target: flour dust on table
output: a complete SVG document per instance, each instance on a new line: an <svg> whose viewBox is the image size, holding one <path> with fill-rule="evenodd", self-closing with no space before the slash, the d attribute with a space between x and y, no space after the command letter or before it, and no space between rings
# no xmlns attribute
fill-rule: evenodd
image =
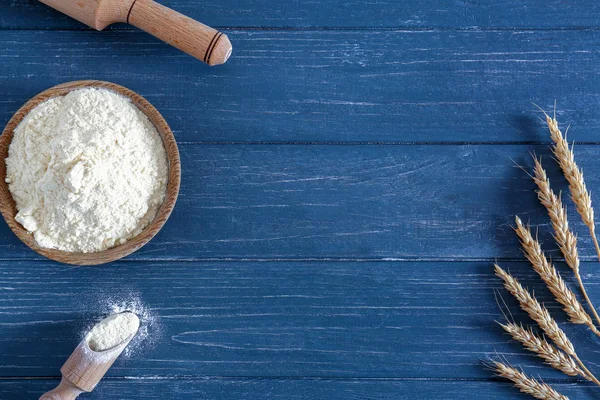
<svg viewBox="0 0 600 400"><path fill-rule="evenodd" d="M113 316L127 314L133 314L137 317L138 321L137 333L121 354L121 358L127 358L137 353L152 348L160 338L161 334L161 328L157 317L142 301L138 296L133 295L125 299L121 298L120 299L110 298L103 300L100 305L100 318L96 318L85 326L81 334L84 339L89 338L93 330L97 327L100 320L108 316ZM126 325L121 328L125 329L134 325L135 321L129 320L125 321L121 320ZM93 351L95 349L90 346Z"/></svg>
<svg viewBox="0 0 600 400"><path fill-rule="evenodd" d="M124 312L113 314L101 321L93 327L86 337L87 342L90 349L97 352L105 351L113 348L123 343L137 333L140 325L140 321L136 314L129 312Z"/></svg>
<svg viewBox="0 0 600 400"><path fill-rule="evenodd" d="M148 118L126 97L105 89L87 88L73 91L65 96L52 98L34 108L16 128L9 150L6 180L17 207L16 220L33 235L39 246L71 252L90 253L101 251L126 242L139 234L154 218L165 197L168 178L168 168L166 152L159 134Z"/></svg>

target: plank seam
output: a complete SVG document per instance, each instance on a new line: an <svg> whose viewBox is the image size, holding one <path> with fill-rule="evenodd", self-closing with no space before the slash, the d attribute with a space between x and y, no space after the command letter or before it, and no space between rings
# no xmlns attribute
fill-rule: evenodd
<svg viewBox="0 0 600 400"><path fill-rule="evenodd" d="M217 30L234 31L289 31L308 32L331 31L368 31L415 32L501 32L505 31L514 32L560 31L600 31L600 26L548 27L480 27L476 26L468 27L416 27L404 26L382 27L323 27L297 27L275 26L220 26L216 25L212 27ZM0 27L0 31L6 31L10 30L17 31L96 31L92 29L84 26L78 27L29 27L7 26L5 27ZM121 32L130 31L137 31L134 27L124 26L108 28L106 31L117 31Z"/></svg>
<svg viewBox="0 0 600 400"><path fill-rule="evenodd" d="M132 262L136 263L143 262L162 262L179 263L202 262L285 262L325 262L329 263L336 262L365 263L384 263L429 262L476 263L480 263L485 262L490 264L495 262L526 263L530 262L523 258L234 258L230 258L140 258L122 259L117 262ZM50 260L43 258L0 258L0 262L50 262ZM580 257L580 260L585 263L589 263L596 262L596 258L592 257ZM564 259L556 258L552 258L556 262L564 262Z"/></svg>
<svg viewBox="0 0 600 400"><path fill-rule="evenodd" d="M476 146L537 146L549 146L553 144L552 142L540 141L509 141L503 142L461 141L440 142L432 141L423 142L383 141L346 141L348 142L337 141L265 141L178 141L178 145L217 145L221 146L238 145L246 145L250 146L261 145L293 145L316 146L365 146L369 145L378 146L416 146L420 145L449 146L463 146L467 145ZM600 142L594 142L576 141L577 146L586 145L592 146L600 145Z"/></svg>
<svg viewBox="0 0 600 400"><path fill-rule="evenodd" d="M496 377L484 378L479 378L451 377L447 378L439 377L331 377L309 376L215 376L190 375L184 375L180 376L105 376L102 381L153 380L164 380L168 381L175 380L200 380L204 381L213 380L232 380L237 381L258 380L271 381L275 380L288 381L302 381L306 380L317 381L389 381L408 382L412 381L465 382L506 382L505 379ZM566 384L588 384L595 388L593 384L583 379L555 378L544 378L545 383ZM15 380L19 381L28 380L60 380L61 376L36 376L20 377L0 377L0 381L8 381Z"/></svg>

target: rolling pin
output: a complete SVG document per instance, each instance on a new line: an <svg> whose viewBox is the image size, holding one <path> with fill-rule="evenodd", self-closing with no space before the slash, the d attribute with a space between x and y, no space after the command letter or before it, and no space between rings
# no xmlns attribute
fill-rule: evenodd
<svg viewBox="0 0 600 400"><path fill-rule="evenodd" d="M103 377L114 362L136 335L136 331L120 343L113 347L103 351L95 351L90 348L89 338L84 338L77 347L61 368L62 379L58 386L54 389L42 395L39 400L75 400L82 392L91 392Z"/></svg>
<svg viewBox="0 0 600 400"><path fill-rule="evenodd" d="M97 30L102 30L112 23L121 22L130 24L143 30L190 55L212 66L225 63L231 55L232 46L228 38L225 34L205 25L151 0L39 0L43 3Z"/></svg>

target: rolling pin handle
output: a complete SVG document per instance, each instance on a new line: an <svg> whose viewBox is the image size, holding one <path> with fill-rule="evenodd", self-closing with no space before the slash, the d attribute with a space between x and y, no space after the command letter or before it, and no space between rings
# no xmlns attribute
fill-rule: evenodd
<svg viewBox="0 0 600 400"><path fill-rule="evenodd" d="M63 377L59 385L54 389L44 394L40 398L40 400L75 400L83 391L74 385Z"/></svg>
<svg viewBox="0 0 600 400"><path fill-rule="evenodd" d="M135 0L132 5L127 18L128 23L145 31L196 58L212 66L225 63L231 55L232 47L230 42L225 34L151 0Z"/></svg>

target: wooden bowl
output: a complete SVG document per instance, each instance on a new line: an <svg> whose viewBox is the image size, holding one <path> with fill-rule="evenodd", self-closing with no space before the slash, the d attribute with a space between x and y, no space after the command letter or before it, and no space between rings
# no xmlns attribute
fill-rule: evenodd
<svg viewBox="0 0 600 400"><path fill-rule="evenodd" d="M117 84L101 81L86 80L70 82L50 88L32 98L15 113L8 123L0 137L0 210L9 227L25 244L38 253L50 259L64 263L79 265L96 265L111 262L127 256L141 248L155 236L166 222L172 211L177 199L180 185L181 173L181 166L178 148L173 133L162 116L146 99L134 92ZM100 252L92 253L74 253L40 247L36 242L32 234L27 231L15 219L17 212L16 205L6 182L6 164L5 160L8 156L8 150L13 136L14 130L31 110L41 103L52 97L63 96L74 90L87 87L105 88L126 96L146 115L155 126L161 137L165 147L168 159L169 171L166 197L153 221L138 235L125 243Z"/></svg>

